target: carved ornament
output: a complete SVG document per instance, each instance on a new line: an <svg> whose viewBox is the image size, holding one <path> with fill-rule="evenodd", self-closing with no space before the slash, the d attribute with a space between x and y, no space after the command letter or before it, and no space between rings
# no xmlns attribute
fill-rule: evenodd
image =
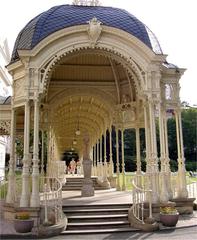
<svg viewBox="0 0 197 240"><path fill-rule="evenodd" d="M100 20L99 22L95 16L94 18L92 18L89 22L88 20L89 25L88 29L87 32L88 30L88 34L90 41L90 46L94 48L100 36L102 29Z"/></svg>

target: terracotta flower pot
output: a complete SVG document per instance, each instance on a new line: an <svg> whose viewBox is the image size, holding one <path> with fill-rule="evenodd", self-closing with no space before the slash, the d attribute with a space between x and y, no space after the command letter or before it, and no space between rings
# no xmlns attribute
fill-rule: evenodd
<svg viewBox="0 0 197 240"><path fill-rule="evenodd" d="M160 222L165 226L171 227L176 226L176 225L178 221L179 215L178 211L177 213L170 214L166 214L160 213Z"/></svg>
<svg viewBox="0 0 197 240"><path fill-rule="evenodd" d="M34 220L32 219L22 220L18 219L14 219L14 227L16 231L16 232L21 233L26 233L31 232L32 229L34 225Z"/></svg>

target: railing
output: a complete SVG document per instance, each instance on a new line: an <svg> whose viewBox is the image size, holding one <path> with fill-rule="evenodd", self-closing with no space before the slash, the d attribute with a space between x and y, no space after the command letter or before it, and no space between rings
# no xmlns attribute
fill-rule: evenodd
<svg viewBox="0 0 197 240"><path fill-rule="evenodd" d="M4 179L0 179L0 198L1 200L5 200L7 192L7 186L8 182Z"/></svg>
<svg viewBox="0 0 197 240"><path fill-rule="evenodd" d="M58 223L62 218L62 185L61 181L57 178L45 177L41 177L40 180L40 202L42 207L43 205L44 209L44 223L47 224L49 223L49 212L52 211L53 211L54 216L55 220L55 223Z"/></svg>
<svg viewBox="0 0 197 240"><path fill-rule="evenodd" d="M192 182L189 176L187 176L187 185L188 197L191 198L197 198L197 182L193 181ZM176 171L175 173L171 173L171 183L173 195L173 198L177 198L178 196L178 175Z"/></svg>
<svg viewBox="0 0 197 240"><path fill-rule="evenodd" d="M20 199L22 188L22 180L21 176L15 176L16 179L13 186L12 187L14 194L14 205L18 206L20 201ZM8 180L4 179L0 181L0 199L2 200L6 200L6 197L8 189Z"/></svg>
<svg viewBox="0 0 197 240"><path fill-rule="evenodd" d="M188 197L191 198L196 198L197 200L197 182L192 182L188 184L187 183Z"/></svg>
<svg viewBox="0 0 197 240"><path fill-rule="evenodd" d="M145 186L144 188L145 183L145 179L143 175L137 175L133 178L132 182L133 188L132 196L133 200L133 204L132 208L133 210L133 214L136 219L143 224L144 224L144 203L147 202L148 202L149 214L149 218L152 218L152 190L145 190Z"/></svg>
<svg viewBox="0 0 197 240"><path fill-rule="evenodd" d="M65 174L66 166L64 161L52 161L48 164L47 169L47 175L53 178L57 178L61 180L63 183L65 180Z"/></svg>

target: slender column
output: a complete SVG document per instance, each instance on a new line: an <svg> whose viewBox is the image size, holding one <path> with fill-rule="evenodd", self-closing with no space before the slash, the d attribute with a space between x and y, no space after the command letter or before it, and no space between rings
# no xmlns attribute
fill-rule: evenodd
<svg viewBox="0 0 197 240"><path fill-rule="evenodd" d="M34 101L34 136L33 161L32 181L32 192L30 204L31 207L39 207L40 203L39 190L39 164L38 166L39 160L39 146L38 148L39 140L39 100L36 98Z"/></svg>
<svg viewBox="0 0 197 240"><path fill-rule="evenodd" d="M96 149L97 145L95 143L94 148L94 166L95 172L95 176L98 176L97 171L97 153Z"/></svg>
<svg viewBox="0 0 197 240"><path fill-rule="evenodd" d="M22 182L22 192L20 202L20 207L27 207L29 206L30 192L30 178L29 180L30 174L29 170L30 166L29 146L30 126L30 107L29 102L28 100L25 104L25 112L24 131L24 150L23 163Z"/></svg>
<svg viewBox="0 0 197 240"><path fill-rule="evenodd" d="M119 192L121 190L120 181L120 175L119 160L119 141L118 130L116 127L116 166L117 170L116 168L117 176L117 187L116 187Z"/></svg>
<svg viewBox="0 0 197 240"><path fill-rule="evenodd" d="M165 149L166 151L165 144L164 126L163 117L163 110L161 105L160 104L158 105L159 109L159 124L160 142L160 152L161 170L161 174L160 172L161 180L161 184L160 197L160 201L163 202L167 202L169 199L167 187L166 174L166 160L165 155L166 157Z"/></svg>
<svg viewBox="0 0 197 240"><path fill-rule="evenodd" d="M152 193L152 199L153 203L157 203L159 200L159 187L158 168L157 155L156 138L156 134L155 119L154 110L154 106L153 102L150 102L153 100L150 100L149 105L149 115L150 123L149 121L150 127L150 141L151 145L150 150L151 148L151 153L149 162L150 166L150 177Z"/></svg>
<svg viewBox="0 0 197 240"><path fill-rule="evenodd" d="M150 136L149 125L148 118L147 109L145 105L144 108L144 113L145 129L145 140L146 150L146 154L147 170L146 169L147 173L149 171L149 167L150 153Z"/></svg>
<svg viewBox="0 0 197 240"><path fill-rule="evenodd" d="M170 162L169 156L168 141L168 131L167 124L166 111L163 112L164 127L164 131L165 145L165 159L166 165L165 163L166 171L165 170L166 178L166 182L167 182L166 184L168 192L168 196L170 200L171 199L173 198L173 194L171 184L171 173L170 166L169 162Z"/></svg>
<svg viewBox="0 0 197 240"><path fill-rule="evenodd" d="M122 151L122 176L123 180L122 189L124 192L126 189L126 185L125 170L125 161L124 146L124 129L122 129L121 132L121 141L122 145L121 143Z"/></svg>
<svg viewBox="0 0 197 240"><path fill-rule="evenodd" d="M106 132L105 130L104 137L104 165L105 171L104 171L107 176L107 158L106 145Z"/></svg>
<svg viewBox="0 0 197 240"><path fill-rule="evenodd" d="M100 170L99 157L99 139L97 142L97 149L96 147L97 153L97 176L100 176L101 172L100 174Z"/></svg>
<svg viewBox="0 0 197 240"><path fill-rule="evenodd" d="M13 108L12 107L11 114L11 131L10 133L11 137L11 141L10 148L11 146L10 153L9 169L8 178L8 188L7 192L6 201L8 203L13 204L15 199L15 179L15 144L15 137L16 119L16 110Z"/></svg>
<svg viewBox="0 0 197 240"><path fill-rule="evenodd" d="M101 135L100 142L100 176L103 177L103 164L102 151L102 137Z"/></svg>
<svg viewBox="0 0 197 240"><path fill-rule="evenodd" d="M182 126L181 117L181 112L182 111L178 110L175 112L176 124L177 141L178 155L178 197L182 198L186 198L188 197L188 193L186 183L186 179L185 162L183 145Z"/></svg>
<svg viewBox="0 0 197 240"><path fill-rule="evenodd" d="M142 187L142 183L141 179L142 180L140 176L141 174L141 163L140 148L140 129L138 128L135 129L136 137L136 152L137 168L137 185L140 187Z"/></svg>
<svg viewBox="0 0 197 240"><path fill-rule="evenodd" d="M112 126L109 131L109 150L110 154L109 152L110 160L110 176L113 176L114 170L113 159L112 144Z"/></svg>
<svg viewBox="0 0 197 240"><path fill-rule="evenodd" d="M94 191L93 182L91 178L91 172L92 162L89 155L89 147L90 149L89 142L90 142L89 137L88 135L85 135L83 140L84 142L83 160L84 177L83 184L81 191L81 196L84 197L89 197L94 195Z"/></svg>
<svg viewBox="0 0 197 240"><path fill-rule="evenodd" d="M44 176L44 130L41 131L42 135L41 138L42 136L42 144L41 159L41 175Z"/></svg>
<svg viewBox="0 0 197 240"><path fill-rule="evenodd" d="M107 157L106 148L106 130L104 133L104 158L103 173L104 173L103 178L103 184L106 188L110 188L110 184L107 177L108 173Z"/></svg>
<svg viewBox="0 0 197 240"><path fill-rule="evenodd" d="M136 130L136 151L137 165L137 174L140 175L141 173L141 163L140 148L140 132L139 128L134 129Z"/></svg>

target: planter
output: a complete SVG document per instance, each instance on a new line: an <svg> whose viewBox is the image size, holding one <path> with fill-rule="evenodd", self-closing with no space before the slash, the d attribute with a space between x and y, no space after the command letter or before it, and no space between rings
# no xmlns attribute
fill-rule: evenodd
<svg viewBox="0 0 197 240"><path fill-rule="evenodd" d="M16 232L21 233L26 233L31 232L32 229L34 225L34 220L32 219L22 220L18 219L14 219L14 227L16 231Z"/></svg>
<svg viewBox="0 0 197 240"><path fill-rule="evenodd" d="M178 221L179 215L178 211L177 213L170 214L166 214L160 213L160 221L164 226L171 227L176 226L176 225Z"/></svg>

